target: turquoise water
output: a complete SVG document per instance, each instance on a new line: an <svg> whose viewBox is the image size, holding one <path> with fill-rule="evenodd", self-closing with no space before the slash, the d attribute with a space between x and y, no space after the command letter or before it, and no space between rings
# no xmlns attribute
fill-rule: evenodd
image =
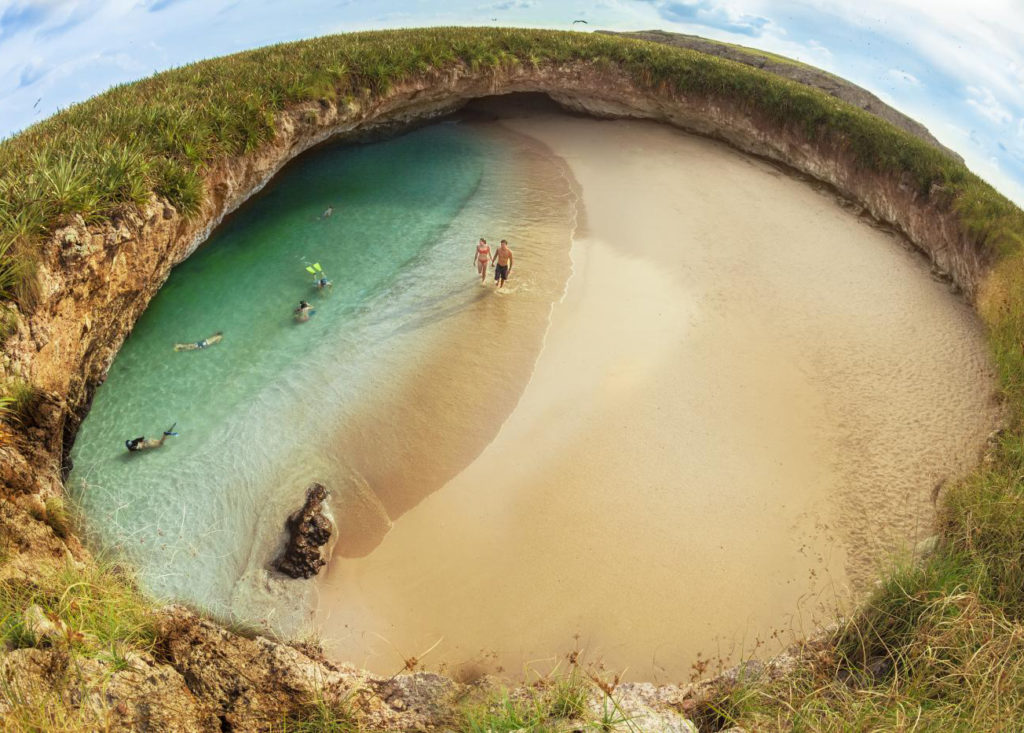
<svg viewBox="0 0 1024 733"><path fill-rule="evenodd" d="M476 238L509 204L510 188L494 187L492 172L513 170L519 150L472 126L450 121L377 144L320 149L292 165L174 272L139 321L112 366L74 445L71 485L100 544L118 549L139 565L142 583L155 595L192 600L217 611L229 611L236 581L254 561L253 545L260 521L272 522L276 533L281 513L298 504L309 481L341 482L354 469L339 430L355 424L375 394L389 390L387 375L412 362L423 347L416 334L431 333L491 293L474 282L470 263ZM153 439L174 422L178 434L157 450L128 454L123 441L142 435ZM174 343L197 341L221 330L224 340L203 350L174 352ZM318 293L304 267L318 261L334 285ZM312 303L316 312L307 323L295 323L291 313L302 297ZM521 296L530 294L529 277L524 277ZM333 217L321 217L327 206L334 206Z"/></svg>

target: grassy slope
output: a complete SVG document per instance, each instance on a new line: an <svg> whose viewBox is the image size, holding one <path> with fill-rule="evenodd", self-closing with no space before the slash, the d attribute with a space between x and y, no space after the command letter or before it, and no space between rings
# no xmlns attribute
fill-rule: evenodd
<svg viewBox="0 0 1024 733"><path fill-rule="evenodd" d="M522 64L539 66L580 60L621 69L650 92L734 102L765 122L802 130L809 138L843 144L865 171L899 175L957 212L964 231L999 261L978 305L990 331L1001 380L1014 416L994 458L967 481L949 491L941 509L941 540L938 551L919 564L893 572L867 606L840 633L836 649L784 683L747 682L717 704L718 717L769 725L801 724L815 728L888 728L915 721L965 730L992 726L1009 714L1024 719L1024 628L1019 624L1024 608L1024 434L1021 419L1024 392L1024 213L956 161L883 121L817 91L740 64L690 51L606 36L530 30L432 29L344 35L275 46L199 63L116 88L45 121L0 144L0 298L31 308L35 251L42 238L74 214L97 222L158 192L186 214L195 212L203 197L202 171L218 158L251 152L274 137L274 113L302 102L374 97L397 83L434 69L462 65L481 71ZM836 682L838 669L852 669L851 683ZM870 664L878 676L857 672Z"/></svg>

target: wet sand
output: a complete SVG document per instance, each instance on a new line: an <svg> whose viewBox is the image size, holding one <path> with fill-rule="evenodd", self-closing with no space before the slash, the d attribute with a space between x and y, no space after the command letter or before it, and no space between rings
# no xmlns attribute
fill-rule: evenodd
<svg viewBox="0 0 1024 733"><path fill-rule="evenodd" d="M373 370L368 389L352 410L333 415L333 425L316 430L310 404L296 402L279 420L285 425L302 425L310 441L303 454L278 463L273 483L282 489L252 510L259 517L250 555L232 596L232 609L245 620L256 620L282 636L309 634L311 610L317 606L315 584L297 584L268 570L286 539L284 520L303 500L302 491L313 481L323 481L330 489L329 507L338 527L331 544L337 558L360 558L374 551L397 520L465 468L492 441L528 383L544 339L552 304L562 297L571 266L569 254L575 223L577 193L565 163L537 141L502 126L464 122L468 134L485 138L503 152L491 160L502 174L485 176L471 200L439 236L453 239L465 254L454 262L451 277L466 285L424 300L409 312L385 312L374 316L393 326L386 342L365 345ZM498 238L515 229L518 251L525 261L508 293L494 293L491 269L485 285L473 274L477 236L487 236L496 250ZM320 385L316 398L337 411L344 397ZM416 262L402 273L407 282L418 274ZM335 388L350 389L343 381Z"/></svg>
<svg viewBox="0 0 1024 733"><path fill-rule="evenodd" d="M582 191L585 220L572 247L573 271L563 300L557 304L532 377L497 435L465 469L395 522L381 544L363 558L335 557L320 583L319 619L329 654L384 674L400 670L404 659L430 650L423 663L470 676L482 670L517 675L527 667L548 668L573 647L634 679L682 681L696 661L774 652L792 634L808 633L853 592L865 588L888 553L927 534L934 485L971 467L998 416L992 400L993 380L979 325L969 308L930 276L925 260L838 206L833 198L719 144L649 123L599 121L533 113L520 118L505 108L505 127L538 140L567 161ZM501 361L501 336L484 342Z"/></svg>

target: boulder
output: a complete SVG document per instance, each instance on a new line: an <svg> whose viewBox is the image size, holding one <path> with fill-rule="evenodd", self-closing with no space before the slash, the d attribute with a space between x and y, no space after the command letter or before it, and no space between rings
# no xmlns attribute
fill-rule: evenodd
<svg viewBox="0 0 1024 733"><path fill-rule="evenodd" d="M284 550L275 560L273 564L274 568L290 577L307 579L315 575L327 563L322 554L321 548L330 539L333 528L332 522L325 513L324 503L327 496L327 490L322 484L314 483L307 489L306 500L301 508L289 516L285 523L290 537Z"/></svg>

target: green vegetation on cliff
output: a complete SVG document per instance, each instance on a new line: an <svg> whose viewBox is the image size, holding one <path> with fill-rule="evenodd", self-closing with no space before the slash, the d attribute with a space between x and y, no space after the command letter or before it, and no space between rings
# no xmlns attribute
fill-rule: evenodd
<svg viewBox="0 0 1024 733"><path fill-rule="evenodd" d="M627 75L652 94L730 103L769 127L798 130L808 139L851 152L864 171L894 176L939 207L955 212L962 234L994 268L979 291L978 306L990 332L997 365L1011 414L1010 425L986 463L971 477L946 491L940 506L938 547L928 557L892 571L870 600L792 674L778 681L750 675L711 700L701 714L710 728L739 723L751 729L996 729L1024 717L1024 270L1024 213L948 155L879 119L826 94L748 66L686 50L608 36L545 31L465 28L362 33L274 46L191 65L108 91L0 143L0 299L15 299L23 311L31 311L39 249L49 233L75 215L96 223L144 202L154 192L188 216L197 212L204 198L203 173L218 159L254 152L275 137L275 113L304 104L372 101L402 82L459 66L485 75L496 69L580 62ZM38 606L87 654L116 658L125 646L150 647L154 632L133 599L103 575L82 584L43 580L37 585L0 585L0 616L7 649L35 644L25 609ZM0 409L19 410L31 387L12 383L0 398ZM495 727L493 708L470 720L472 725Z"/></svg>
<svg viewBox="0 0 1024 733"><path fill-rule="evenodd" d="M995 251L1005 252L1022 244L1014 234L1024 228L1021 212L949 156L871 115L819 91L748 66L693 51L604 35L535 30L445 28L348 34L268 47L190 65L132 84L120 86L38 124L0 144L0 290L30 301L35 243L68 217L78 214L90 222L108 218L125 205L138 205L154 190L185 214L195 212L203 199L203 169L217 158L251 152L274 137L275 113L301 103L375 98L403 81L459 65L480 73L523 65L538 67L569 62L587 62L622 71L653 93L733 102L765 122L802 128L811 140L826 139L851 148L866 171L905 174L922 193L941 185L973 234Z"/></svg>

